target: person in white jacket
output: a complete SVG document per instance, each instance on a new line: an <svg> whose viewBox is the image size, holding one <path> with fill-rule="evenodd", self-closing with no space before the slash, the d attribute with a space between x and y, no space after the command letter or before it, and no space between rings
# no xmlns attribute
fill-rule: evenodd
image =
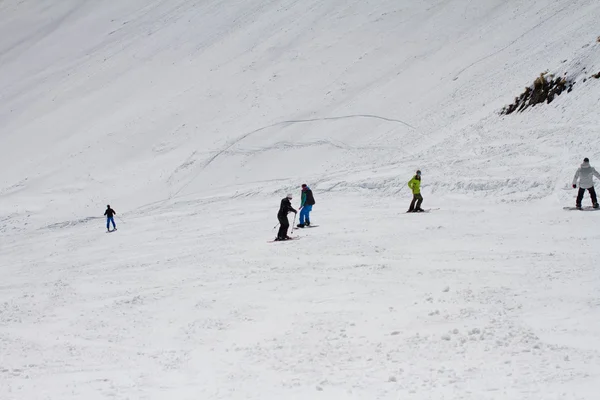
<svg viewBox="0 0 600 400"><path fill-rule="evenodd" d="M593 176L594 176L600 179L600 174L591 166L587 157L586 157L580 168L576 172L573 181L573 188L577 188L577 184L579 180L579 189L576 201L576 207L581 209L581 203L586 190L588 190L593 204L593 208L599 208L599 206L594 186Z"/></svg>

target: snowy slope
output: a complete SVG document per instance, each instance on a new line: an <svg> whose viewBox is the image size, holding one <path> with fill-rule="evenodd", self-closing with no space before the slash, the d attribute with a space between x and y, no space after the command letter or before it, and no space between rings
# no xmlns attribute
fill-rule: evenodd
<svg viewBox="0 0 600 400"><path fill-rule="evenodd" d="M600 160L598 140L600 80L583 79L600 70L600 6L597 1L386 1L239 1L133 0L122 2L4 0L0 6L0 327L0 398L371 399L595 399L600 378L600 318L597 212L568 213L561 206L573 205L572 175L584 156ZM307 181L318 196L313 218L321 227L300 233L301 241L268 246L280 197ZM575 90L542 107L502 118L497 113L545 70L577 80ZM437 209L426 215L403 215L410 197L406 182L417 167L423 169L425 205ZM119 232L103 234L102 212L108 202L118 211Z"/></svg>
<svg viewBox="0 0 600 400"><path fill-rule="evenodd" d="M2 179L3 193L20 193L1 203L6 207L18 202L20 217L44 210L62 218L93 211L110 197L129 210L151 202L193 193L231 194L232 186L239 192L271 192L296 179L318 180L323 186L396 188L417 165L429 169L430 183L442 184L445 194L466 187L468 193L497 179L500 173L469 172L474 158L486 163L492 155L509 151L531 157L535 164L543 155L537 140L518 148L514 145L538 127L561 137L548 139L552 156L561 151L561 163L548 159L529 182L511 182L509 188L541 197L557 183L556 176L581 158L580 143L566 144L571 136L589 138L585 129L579 134L564 131L593 125L598 86L586 88L535 116L498 122L496 113L542 70L563 68L562 61L591 55L590 66L599 69L594 21L598 14L597 2L495 2L485 6L466 2L363 2L244 2L243 7L236 3L178 1L130 2L120 6L67 1L57 7L31 1L22 3L3 2L2 47L2 170L11 169ZM454 163L467 162L467 168L461 169L440 154L451 148ZM523 164L512 156L501 177ZM503 181L492 190L507 190ZM400 182L390 182L390 176L400 176ZM564 113L566 103L576 102ZM316 122L285 123L312 119ZM585 149L592 158L598 153Z"/></svg>

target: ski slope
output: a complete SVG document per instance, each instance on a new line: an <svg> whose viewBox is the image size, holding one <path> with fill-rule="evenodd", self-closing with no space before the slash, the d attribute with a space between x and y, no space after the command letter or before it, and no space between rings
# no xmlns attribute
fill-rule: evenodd
<svg viewBox="0 0 600 400"><path fill-rule="evenodd" d="M520 1L296 0L245 1L133 0L119 2L6 0L0 2L0 399L436 399L594 400L600 386L599 212L564 211L563 206L574 206L573 174L585 156L600 168L599 124L600 80L590 76L600 71L600 3L589 0ZM320 227L296 232L300 241L271 244L280 199L292 191L296 208L302 182L311 185L317 201L310 219ZM573 92L519 114L500 116L498 112L544 71L578 81ZM404 214L412 197L406 184L417 168L423 170L424 215ZM117 211L118 232L105 233L104 209L108 203Z"/></svg>

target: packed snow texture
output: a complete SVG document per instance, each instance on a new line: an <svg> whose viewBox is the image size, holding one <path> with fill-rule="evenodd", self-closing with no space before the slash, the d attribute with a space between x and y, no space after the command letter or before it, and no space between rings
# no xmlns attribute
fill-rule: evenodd
<svg viewBox="0 0 600 400"><path fill-rule="evenodd" d="M600 70L600 3L596 0L370 0L154 0L98 1L0 0L0 399L336 399L595 400L600 388L600 333L599 212L566 211L562 207L574 205L573 175L584 157L600 168L600 79L581 80ZM300 184L309 183L317 200L311 218L318 228L293 232L303 240L271 244L279 201L289 191L298 207ZM501 117L500 110L544 71L578 81L572 92L523 112ZM417 168L423 171L424 214L405 214L412 196L406 184ZM107 203L116 210L118 231L106 234L103 213Z"/></svg>

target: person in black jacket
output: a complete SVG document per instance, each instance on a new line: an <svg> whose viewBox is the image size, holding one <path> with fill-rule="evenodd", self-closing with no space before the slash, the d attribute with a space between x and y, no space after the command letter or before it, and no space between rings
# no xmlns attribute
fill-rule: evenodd
<svg viewBox="0 0 600 400"><path fill-rule="evenodd" d="M114 215L117 213L109 206L111 205L107 205L107 208L104 214L107 218L107 222L106 227L107 225L107 231L111 232L110 231L110 224L111 222L113 226L113 230L117 230L114 220Z"/></svg>
<svg viewBox="0 0 600 400"><path fill-rule="evenodd" d="M280 224L280 228L276 240L286 240L290 239L287 233L289 226L289 222L287 216L289 212L298 213L291 205L292 195L288 194L286 198L282 199L279 211L277 215Z"/></svg>

